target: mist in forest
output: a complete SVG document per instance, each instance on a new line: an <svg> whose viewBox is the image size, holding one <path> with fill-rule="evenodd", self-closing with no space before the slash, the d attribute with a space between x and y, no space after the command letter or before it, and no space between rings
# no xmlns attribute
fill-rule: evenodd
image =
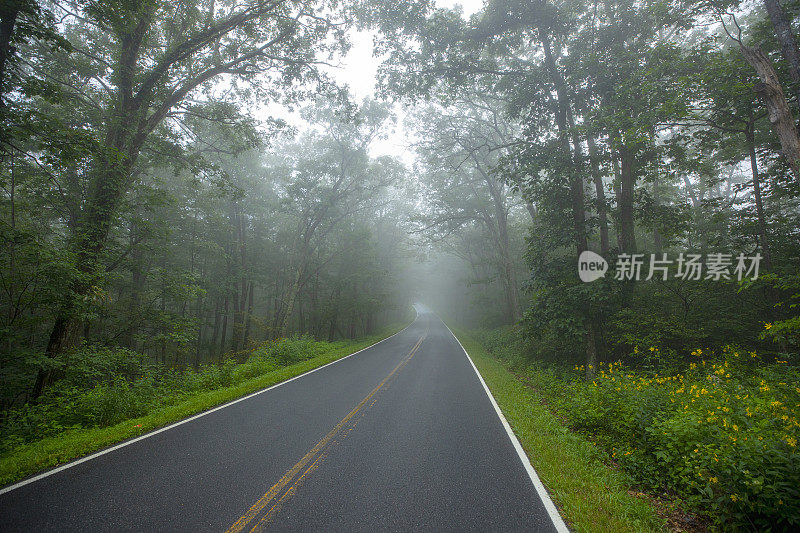
<svg viewBox="0 0 800 533"><path fill-rule="evenodd" d="M766 118L776 105L753 90L768 68L730 30L731 24L759 46L776 46L761 9L749 5L728 13L676 3L659 17L647 5L604 5L585 27L581 9L556 23L526 4L490 2L484 6L396 8L380 2L333 7L253 2L251 10L224 3L161 4L16 2L16 30L3 46L3 364L6 406L37 396L56 378L59 356L80 346L122 347L175 367L219 361L271 339L304 334L329 341L366 335L405 316L415 299L468 326L490 328L526 320L550 355L593 358L623 354L641 333L623 317L640 306L655 337L664 321L684 331L670 340L676 347L731 334L709 318L724 311L748 339L758 337L758 317L788 318L779 305L796 270L797 164L789 136ZM763 277L742 290L725 283L615 284L610 276L594 285L580 284L574 275L575 255L589 248L610 260L618 254L687 253L761 254ZM374 38L376 43L367 75L357 75ZM429 39L438 25L448 26L448 38ZM613 323L622 329L600 339Z"/></svg>
<svg viewBox="0 0 800 533"><path fill-rule="evenodd" d="M252 3L249 9L224 2L162 4L13 2L14 30L3 43L2 284L4 406L35 398L58 378L61 355L82 347L124 348L177 368L224 360L269 340L300 335L328 341L361 337L404 318L415 299L472 328L524 323L546 357L594 359L622 355L643 336L667 340L675 349L732 335L759 342L760 317L786 321L797 262L797 160L792 134L766 115L795 112L789 81L782 106L757 92L772 71L793 81L794 66L775 70L770 59L742 41L741 35L765 49L778 46L761 9L748 4L729 12L675 3L659 16L647 4L583 6L558 19L540 5L493 2L467 9L411 4L402 8L379 2L341 6ZM743 287L721 280L616 283L610 274L593 286L577 281L574 257L590 249L610 260L620 254L761 254L762 277ZM374 38L373 79L354 77L355 88L346 84L354 56L363 63L367 36ZM775 341L794 347L792 328Z"/></svg>
<svg viewBox="0 0 800 533"><path fill-rule="evenodd" d="M101 426L145 412L155 403L119 416L47 419L42 407L112 389L129 391L146 376L157 389L173 375L194 376L259 359L275 363L274 347L284 341L325 346L389 334L412 320L414 303L424 304L451 325L489 335L509 335L520 342L518 362L580 368L591 383L599 365L620 361L646 372L681 371L702 353L757 352L795 368L800 347L800 132L800 54L797 43L797 5L786 2L541 2L490 0L459 5L451 2L198 1L178 2L16 0L3 4L0 47L0 424L14 436L0 446L4 451L73 426ZM608 270L582 279L580 257L594 257L591 267Z"/></svg>

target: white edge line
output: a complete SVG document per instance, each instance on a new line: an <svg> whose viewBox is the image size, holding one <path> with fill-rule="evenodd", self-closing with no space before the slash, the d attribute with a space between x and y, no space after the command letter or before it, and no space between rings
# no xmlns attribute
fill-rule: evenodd
<svg viewBox="0 0 800 533"><path fill-rule="evenodd" d="M570 533L566 525L532 465L522 446L500 408L483 378L466 350L447 324L442 322L461 347L471 364L505 429L507 434L511 441L540 498L552 521L558 533Z"/></svg>
<svg viewBox="0 0 800 533"><path fill-rule="evenodd" d="M129 445L169 430L235 404L249 399L303 377L365 351L401 333L410 327L418 319L419 314L414 307L416 315L414 320L404 328L394 334L360 350L309 371L248 395L194 415L167 426L160 428L81 458L67 463L0 489L0 495L4 494L39 480L98 457L112 452Z"/></svg>

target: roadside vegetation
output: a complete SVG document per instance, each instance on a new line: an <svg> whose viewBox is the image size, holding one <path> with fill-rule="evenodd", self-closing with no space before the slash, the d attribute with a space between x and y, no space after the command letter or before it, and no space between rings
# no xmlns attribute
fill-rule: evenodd
<svg viewBox="0 0 800 533"><path fill-rule="evenodd" d="M154 362L145 355L122 349L84 347L71 351L65 358L63 377L35 405L29 404L7 410L0 424L0 486L187 417L275 384L341 358L370 345L400 330L403 326L399 324L387 328L378 334L352 341L321 342L302 336L264 342L252 351L223 361L182 369L171 368Z"/></svg>
<svg viewBox="0 0 800 533"><path fill-rule="evenodd" d="M474 332L475 344L517 376L518 387L526 388L541 402L566 423L570 430L597 445L603 461L624 471L629 486L656 496L665 495L686 511L700 516L707 525L720 530L789 531L800 527L800 430L800 371L785 361L728 345L717 351L699 348L688 354L686 367L660 370L643 368L621 362L600 364L593 377L586 379L585 367L536 362L517 328ZM657 355L657 347L641 347L629 358L635 360L642 351ZM529 418L540 417L541 404L525 415Z"/></svg>
<svg viewBox="0 0 800 533"><path fill-rule="evenodd" d="M408 255L405 233L397 224L404 202L389 202L407 172L398 158L373 154L372 146L394 119L390 104L367 97L358 101L324 71L320 55L340 56L347 50L347 14L316 2L206 2L122 1L78 2L10 0L0 8L0 420L1 484L265 387L351 352L392 324L404 320L411 301L399 284ZM298 110L295 125L260 109Z"/></svg>
<svg viewBox="0 0 800 533"><path fill-rule="evenodd" d="M484 336L476 332L455 330L456 334L478 369L530 459L536 471L568 526L577 532L634 532L664 530L664 522L648 499L640 497L629 488L633 480L626 472L609 467L605 453L584 436L569 430L554 413L548 409L540 392L527 386L496 356L496 352L487 350L483 342Z"/></svg>

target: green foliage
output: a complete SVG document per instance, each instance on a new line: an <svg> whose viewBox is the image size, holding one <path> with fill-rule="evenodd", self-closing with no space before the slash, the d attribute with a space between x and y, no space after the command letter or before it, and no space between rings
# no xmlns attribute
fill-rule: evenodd
<svg viewBox="0 0 800 533"><path fill-rule="evenodd" d="M797 443L800 438L800 371L782 360L765 360L754 352L727 345L717 357L700 347L687 356L693 360L682 372L666 373L635 371L621 364L600 365L594 380L584 379L585 368L578 365L571 373L560 367L522 366L519 353L524 347L512 332L483 334L482 339L493 355L510 363L531 380L536 388L545 392L548 401L575 429L600 445L639 484L655 492L666 489L680 497L688 508L710 517L721 529L790 530L800 526L800 450ZM641 348L658 358L658 347Z"/></svg>
<svg viewBox="0 0 800 533"><path fill-rule="evenodd" d="M153 362L148 356L125 349L90 346L71 351L59 361L58 368L61 378L49 388L36 404L26 404L8 409L0 422L0 454L10 453L16 447L59 434L69 429L110 427L122 421L142 416L156 409L176 404L196 394L231 386L284 367L308 360L341 348L340 344L315 341L307 335L267 342L254 349L245 362L239 363L233 359L227 359L221 363L206 364L184 370L176 370Z"/></svg>
<svg viewBox="0 0 800 533"><path fill-rule="evenodd" d="M304 359L316 356L328 344L316 342L312 337L305 335L288 339L278 339L277 341L267 342L254 350L250 359L272 360L279 365L284 366L298 362Z"/></svg>
<svg viewBox="0 0 800 533"><path fill-rule="evenodd" d="M800 316L796 310L800 304L800 274L782 275L770 274L764 277L768 283L772 283L776 289L786 296L779 305L786 310L795 314L785 318L766 323L762 336L772 340L779 344L790 345L795 349L800 348Z"/></svg>

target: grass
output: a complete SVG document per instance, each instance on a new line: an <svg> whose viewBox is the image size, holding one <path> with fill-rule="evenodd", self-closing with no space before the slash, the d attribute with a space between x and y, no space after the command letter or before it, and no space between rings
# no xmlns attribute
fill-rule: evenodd
<svg viewBox="0 0 800 533"><path fill-rule="evenodd" d="M179 403L160 408L140 417L126 420L111 426L99 428L80 428L68 430L56 436L46 438L17 447L0 459L0 487L15 482L42 471L68 462L121 442L141 435L279 383L339 359L371 345L399 331L406 324L400 324L388 328L381 333L354 341L333 342L331 350L306 360L270 371L247 380L227 387L197 392Z"/></svg>
<svg viewBox="0 0 800 533"><path fill-rule="evenodd" d="M624 473L605 464L600 453L593 444L568 429L544 406L542 397L523 383L499 361L491 357L482 346L466 332L454 330L480 372L531 461L540 478L570 529L580 532L625 532L664 531L666 526L649 501L629 493L630 481Z"/></svg>

